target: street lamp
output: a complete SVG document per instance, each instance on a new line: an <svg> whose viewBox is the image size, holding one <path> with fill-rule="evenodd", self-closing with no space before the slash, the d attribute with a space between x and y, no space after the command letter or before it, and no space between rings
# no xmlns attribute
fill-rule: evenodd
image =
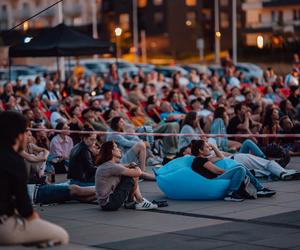
<svg viewBox="0 0 300 250"><path fill-rule="evenodd" d="M115 33L117 37L121 36L122 32L122 29L120 27L116 27L118 28L115 28Z"/></svg>
<svg viewBox="0 0 300 250"><path fill-rule="evenodd" d="M257 38L257 46L259 49L263 49L264 45L264 39L262 35L258 35Z"/></svg>
<svg viewBox="0 0 300 250"><path fill-rule="evenodd" d="M214 29L215 33L215 39L214 37L215 43L215 62L216 64L220 64L220 40L221 36L219 24L219 0L214 0L214 19L215 25Z"/></svg>
<svg viewBox="0 0 300 250"><path fill-rule="evenodd" d="M116 42L116 51L117 49L116 53L117 52L116 54L117 58L121 57L121 53L120 42L120 37L122 34L122 29L120 27L116 27L118 28L115 28Z"/></svg>

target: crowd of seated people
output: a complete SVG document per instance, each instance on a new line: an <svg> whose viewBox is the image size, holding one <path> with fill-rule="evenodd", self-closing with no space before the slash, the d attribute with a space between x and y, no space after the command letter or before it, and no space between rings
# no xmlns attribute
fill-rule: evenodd
<svg viewBox="0 0 300 250"><path fill-rule="evenodd" d="M268 134L297 133L299 129L299 104L300 100L299 85L299 64L294 64L290 73L285 76L277 75L271 67L266 70L262 79L251 78L246 81L242 72L237 71L228 58L223 64L224 75L220 76L215 71L211 74L198 72L192 69L187 77L176 71L171 78L166 78L160 73L154 71L147 74L140 70L137 75L120 75L115 65L111 65L109 73L104 77L94 75L87 77L75 67L73 74L67 78L65 82L61 82L57 74L51 77L46 73L42 76L37 77L34 81L30 80L23 86L20 80L16 83L8 82L0 90L0 109L16 111L24 114L30 122L30 128L51 128L61 130L82 131L86 126L96 131L112 131L156 133L181 133L244 134L253 134L248 139L248 144L253 143L263 150L271 144L275 144L282 148L291 156L299 154L299 141L295 138L256 138L254 134ZM140 136L139 138L129 137L124 139L141 142L134 147L146 147L137 152L140 165L144 171L146 166L160 165L164 159L172 159L180 149L183 139L174 136L166 137ZM38 146L49 150L49 156L64 161L67 169L69 155L73 146L81 142L79 134L66 132L55 135L39 131L32 132ZM244 138L237 137L223 138L215 138L217 145L221 150L231 152L238 151L243 148ZM192 125L186 117L190 111L195 112L198 120ZM111 140L110 136L98 136L97 141L99 145L107 140ZM120 145L117 137L117 142L124 154L131 146ZM115 125L115 117L121 117L121 128Z"/></svg>
<svg viewBox="0 0 300 250"><path fill-rule="evenodd" d="M174 158L188 154L193 154L201 159L193 169L200 174L204 172L210 178L217 178L225 173L215 167L206 153L217 154L233 159L246 169L236 169L240 180L248 176L261 195L273 193L254 179L256 175L270 176L283 180L299 179L298 171L285 169L290 157L300 155L300 140L295 137L274 137L283 134L298 134L300 130L300 105L299 64L293 65L291 72L286 76L277 75L271 67L266 70L262 79L253 78L245 82L243 73L237 71L231 63L223 64L224 75L201 73L193 70L186 76L176 71L171 78L166 78L161 74L154 71L146 75L141 69L137 75L119 75L116 65L112 64L108 75L104 77L94 75L87 77L76 71L62 83L57 75L50 77L47 73L25 84L8 82L0 89L0 111L13 111L24 115L29 123L28 140L25 148L19 153L25 160L28 173L32 184L43 182L54 194L60 187L55 186L53 174L66 173L69 182L61 193L62 197L57 197L58 201L74 199L88 201L97 199L104 210L116 210L123 204L135 202L137 209L157 208L143 197L138 187L138 178L146 180L155 180L150 167L159 167ZM227 200L240 200L233 186L226 196ZM223 134L231 137L210 137L209 134ZM265 134L271 137L259 138L256 134ZM192 145L195 140L201 142L197 147ZM135 132L144 134L142 136L130 135ZM238 134L250 134L246 139ZM159 133L155 137L148 133ZM181 133L191 136L177 136ZM164 136L165 133L177 135ZM55 129L55 133L50 130L44 129Z"/></svg>

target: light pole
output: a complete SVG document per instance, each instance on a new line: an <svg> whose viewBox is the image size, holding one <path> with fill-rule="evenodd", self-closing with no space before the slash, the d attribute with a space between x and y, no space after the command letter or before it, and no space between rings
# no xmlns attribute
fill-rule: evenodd
<svg viewBox="0 0 300 250"><path fill-rule="evenodd" d="M216 64L220 64L220 42L221 34L219 28L219 0L214 0L214 8L215 26L215 62Z"/></svg>
<svg viewBox="0 0 300 250"><path fill-rule="evenodd" d="M232 54L233 64L236 65L237 61L237 4L236 0L232 0Z"/></svg>
<svg viewBox="0 0 300 250"><path fill-rule="evenodd" d="M138 19L138 15L137 0L133 0L132 2L132 6L133 10L132 9L133 17L133 35L134 53L134 63L138 63L138 54L137 56L138 50Z"/></svg>
<svg viewBox="0 0 300 250"><path fill-rule="evenodd" d="M64 57L60 57L59 60L60 77L60 78L63 82L65 79L65 62ZM58 5L58 15L59 23L63 23L63 2L59 2Z"/></svg>
<svg viewBox="0 0 300 250"><path fill-rule="evenodd" d="M93 38L97 39L98 37L97 22L97 5L96 0L92 0L91 4L92 8L92 26L93 34Z"/></svg>
<svg viewBox="0 0 300 250"><path fill-rule="evenodd" d="M122 34L122 29L120 27L116 27L118 28L115 28L116 42L116 51L117 49L116 53L117 59L121 57L121 52L120 41L120 37Z"/></svg>

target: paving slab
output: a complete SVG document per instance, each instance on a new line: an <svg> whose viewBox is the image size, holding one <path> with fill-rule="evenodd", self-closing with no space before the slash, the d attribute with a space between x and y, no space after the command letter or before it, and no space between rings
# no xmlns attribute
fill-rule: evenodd
<svg viewBox="0 0 300 250"><path fill-rule="evenodd" d="M218 248L223 249L289 249L293 248L296 249L300 247L300 220L292 227L291 225L282 223L280 224L276 224L279 217L284 222L284 218L290 220L297 214L298 219L300 216L300 211L297 212L281 214L267 218L268 222L260 223L256 221L249 221L231 222L205 227L167 233L136 239L97 245L100 247L119 250L117 249L171 249L175 250L180 249L214 249Z"/></svg>

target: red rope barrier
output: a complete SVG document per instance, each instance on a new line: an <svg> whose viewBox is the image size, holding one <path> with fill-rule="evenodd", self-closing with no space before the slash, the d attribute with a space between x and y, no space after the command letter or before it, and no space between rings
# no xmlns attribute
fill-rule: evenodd
<svg viewBox="0 0 300 250"><path fill-rule="evenodd" d="M131 136L157 136L162 137L179 136L185 136L192 137L196 136L215 137L228 137L226 138L234 137L247 138L251 137L260 138L300 138L300 134L185 134L175 133L177 134L169 133L139 133L125 132L103 131L81 131L67 130L45 129L31 128L28 130L33 131L42 131L56 133L61 133L82 134L91 134L104 135L115 134Z"/></svg>

